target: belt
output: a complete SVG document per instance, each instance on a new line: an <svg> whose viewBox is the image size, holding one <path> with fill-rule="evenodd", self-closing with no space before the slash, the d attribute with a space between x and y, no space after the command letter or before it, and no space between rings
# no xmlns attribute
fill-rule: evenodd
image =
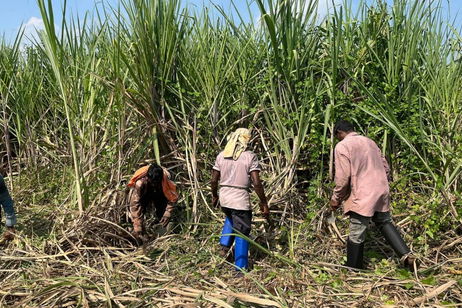
<svg viewBox="0 0 462 308"><path fill-rule="evenodd" d="M239 189L245 190L249 192L250 192L250 188L241 187L237 186L229 185L220 185L220 187L227 187Z"/></svg>

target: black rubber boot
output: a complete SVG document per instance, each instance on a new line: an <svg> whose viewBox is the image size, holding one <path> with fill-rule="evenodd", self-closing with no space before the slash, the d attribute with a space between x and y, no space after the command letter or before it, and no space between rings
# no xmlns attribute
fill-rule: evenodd
<svg viewBox="0 0 462 308"><path fill-rule="evenodd" d="M409 248L404 241L400 234L396 228L392 223L388 222L383 224L379 227L381 232L385 238L388 243L398 255L401 259L401 257L410 253L410 249Z"/></svg>
<svg viewBox="0 0 462 308"><path fill-rule="evenodd" d="M347 261L345 265L346 266L358 269L362 269L363 267L363 257L364 243L358 244L348 240L347 243Z"/></svg>

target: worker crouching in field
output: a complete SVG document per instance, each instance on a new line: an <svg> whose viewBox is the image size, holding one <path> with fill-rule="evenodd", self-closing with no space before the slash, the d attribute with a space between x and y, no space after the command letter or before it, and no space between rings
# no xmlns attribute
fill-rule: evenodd
<svg viewBox="0 0 462 308"><path fill-rule="evenodd" d="M405 266L412 267L415 260L392 221L390 213L389 178L389 166L374 141L355 132L352 124L345 121L339 121L335 126L334 131L335 137L340 140L335 149L335 188L330 204L333 210L337 209L344 200L344 213L350 216L350 231L347 246L347 266L360 269L363 267L363 251L367 227L372 219L387 241L398 255Z"/></svg>
<svg viewBox="0 0 462 308"><path fill-rule="evenodd" d="M155 209L155 213L161 224L166 227L170 220L174 205L178 199L178 195L176 189L176 185L170 180L168 171L156 164L152 164L138 169L132 177L128 185L131 189L129 193L129 216L133 224L133 236L139 241L145 241L145 231L144 220L146 212L151 211Z"/></svg>
<svg viewBox="0 0 462 308"><path fill-rule="evenodd" d="M249 236L251 229L252 212L251 209L249 192L251 181L260 201L260 208L265 218L269 219L269 210L264 190L259 175L261 169L256 155L250 151L246 151L246 149L251 137L250 130L243 128L239 128L229 136L228 142L224 150L217 157L212 172L211 188L212 190L212 201L214 208L220 203L222 210L226 216L221 238L220 237L221 252L222 256L226 256L234 241L234 250L235 266L237 270L244 270L248 269L248 255L249 245L248 241L238 235L234 236L230 235L231 233ZM218 196L218 183L221 187Z"/></svg>
<svg viewBox="0 0 462 308"><path fill-rule="evenodd" d="M8 242L14 239L16 219L16 216L14 208L14 203L9 193L2 175L0 175L0 203L5 213L6 219L6 230L3 235L3 237L0 241L0 245L4 245Z"/></svg>

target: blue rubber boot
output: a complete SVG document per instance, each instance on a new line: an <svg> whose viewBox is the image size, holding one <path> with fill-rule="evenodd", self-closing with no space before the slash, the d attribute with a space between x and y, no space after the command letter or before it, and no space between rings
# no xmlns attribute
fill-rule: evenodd
<svg viewBox="0 0 462 308"><path fill-rule="evenodd" d="M228 248L232 246L234 240L234 236L229 234L233 233L233 229L232 220L227 217L226 217L222 232L222 236L220 238L220 245L221 245Z"/></svg>
<svg viewBox="0 0 462 308"><path fill-rule="evenodd" d="M248 268L248 257L249 245L248 241L240 237L236 237L235 242L235 266L237 270L247 270Z"/></svg>

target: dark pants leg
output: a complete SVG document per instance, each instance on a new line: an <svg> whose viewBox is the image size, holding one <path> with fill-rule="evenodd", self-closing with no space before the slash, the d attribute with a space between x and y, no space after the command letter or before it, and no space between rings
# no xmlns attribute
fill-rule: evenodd
<svg viewBox="0 0 462 308"><path fill-rule="evenodd" d="M252 211L245 211L232 209L224 207L222 207L223 213L225 213L227 219L231 222L234 234L235 233L241 233L246 236L250 235L251 226L252 222Z"/></svg>
<svg viewBox="0 0 462 308"><path fill-rule="evenodd" d="M0 174L0 203L5 213L6 219L6 226L9 227L13 227L16 223L16 216L14 208L14 203L9 193L3 178Z"/></svg>
<svg viewBox="0 0 462 308"><path fill-rule="evenodd" d="M250 211L236 210L228 208L222 208L222 209L226 216L225 224L223 229L222 236L220 239L220 244L226 247L230 247L234 239L235 245L235 265L238 270L243 269L247 269L248 265L248 250L249 245L248 241L241 237L237 236L233 236L225 235L230 233L230 229L232 229L232 232L236 234L241 234L245 236L249 236L251 229L252 212Z"/></svg>
<svg viewBox="0 0 462 308"><path fill-rule="evenodd" d="M232 225L234 233L241 233L246 236L250 236L251 227L252 213L249 209L249 211L241 210L237 210L223 207L222 209L226 216L232 223Z"/></svg>

